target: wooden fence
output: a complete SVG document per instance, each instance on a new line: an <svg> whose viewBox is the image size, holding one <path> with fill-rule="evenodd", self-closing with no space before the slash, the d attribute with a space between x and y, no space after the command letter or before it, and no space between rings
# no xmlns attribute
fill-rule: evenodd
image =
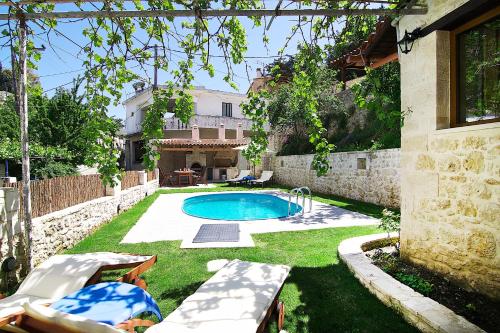
<svg viewBox="0 0 500 333"><path fill-rule="evenodd" d="M72 176L60 177L44 180L31 181L32 209L32 217L34 218L78 204L105 196L105 186L103 185L99 175L86 175L82 176ZM23 186L22 182L18 182L11 185L19 189L20 197L20 203L19 215L22 219L24 214L22 207L23 197L22 190Z"/></svg>
<svg viewBox="0 0 500 333"><path fill-rule="evenodd" d="M121 190L126 189L140 185L140 181L139 172L137 171L126 171L123 176L121 180Z"/></svg>
<svg viewBox="0 0 500 333"><path fill-rule="evenodd" d="M147 181L149 182L155 179L156 178L155 171L147 171Z"/></svg>

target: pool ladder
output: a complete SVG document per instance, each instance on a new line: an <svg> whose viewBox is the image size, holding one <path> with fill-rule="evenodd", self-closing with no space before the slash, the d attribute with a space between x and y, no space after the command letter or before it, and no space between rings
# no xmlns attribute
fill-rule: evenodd
<svg viewBox="0 0 500 333"><path fill-rule="evenodd" d="M292 196L295 192L296 196L296 206L298 206L299 195L303 196L302 197L302 215L303 217L305 212L305 208L306 192L309 197L309 209L308 213L312 211L312 193L309 187L299 187L301 188L296 188L292 189L289 193L288 202L288 216L292 215L291 214L291 202Z"/></svg>

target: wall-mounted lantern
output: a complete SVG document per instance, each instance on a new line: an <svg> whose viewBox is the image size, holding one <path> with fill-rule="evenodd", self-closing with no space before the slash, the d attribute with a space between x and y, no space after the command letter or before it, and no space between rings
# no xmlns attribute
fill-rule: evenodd
<svg viewBox="0 0 500 333"><path fill-rule="evenodd" d="M402 53L406 54L410 52L413 46L414 41L420 37L421 28L417 28L411 32L408 32L406 29L403 38L399 41L397 43Z"/></svg>

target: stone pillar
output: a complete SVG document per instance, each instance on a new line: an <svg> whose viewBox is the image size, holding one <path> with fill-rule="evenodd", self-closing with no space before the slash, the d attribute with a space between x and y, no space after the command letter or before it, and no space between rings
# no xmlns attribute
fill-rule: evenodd
<svg viewBox="0 0 500 333"><path fill-rule="evenodd" d="M200 136L198 124L197 126L196 124L192 126L192 140L197 141L201 140L200 139Z"/></svg>
<svg viewBox="0 0 500 333"><path fill-rule="evenodd" d="M140 185L144 185L147 184L147 172L143 170L139 171L138 170L139 176L139 183Z"/></svg>
<svg viewBox="0 0 500 333"><path fill-rule="evenodd" d="M26 270L27 266L23 243L23 229L18 215L20 203L19 202L19 193L17 188L0 188L0 263L3 263L8 257L15 257L15 269L0 276L0 288L3 292L9 290L18 283L18 278L27 274Z"/></svg>
<svg viewBox="0 0 500 333"><path fill-rule="evenodd" d="M159 180L159 168L155 168L154 171L155 179L158 180Z"/></svg>
<svg viewBox="0 0 500 333"><path fill-rule="evenodd" d="M121 192L121 181L117 179L115 179L115 186L107 185L106 186L106 191L105 189L106 195L107 196L119 196Z"/></svg>
<svg viewBox="0 0 500 333"><path fill-rule="evenodd" d="M218 131L218 139L223 140L225 140L225 127L223 123L221 123L219 128Z"/></svg>
<svg viewBox="0 0 500 333"><path fill-rule="evenodd" d="M236 133L236 139L239 140L243 139L243 134L242 123L238 123Z"/></svg>

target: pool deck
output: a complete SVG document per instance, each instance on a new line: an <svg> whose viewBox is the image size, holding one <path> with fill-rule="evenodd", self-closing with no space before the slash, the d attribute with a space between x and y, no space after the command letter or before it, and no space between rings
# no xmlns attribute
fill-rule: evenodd
<svg viewBox="0 0 500 333"><path fill-rule="evenodd" d="M247 221L239 221L240 227L240 242L200 243L191 243L194 237L202 224L221 223L226 222L235 224L235 221L210 220L187 215L182 210L183 200L189 197L207 194L223 194L224 192L217 193L201 192L195 193L161 194L157 199L130 230L120 243L134 243L182 240L181 248L206 248L229 247L251 247L255 246L250 234L290 231L295 231L352 226L373 225L378 223L378 219L319 202L313 200L312 212L308 213L309 203L306 199L306 214L287 218ZM278 191L261 191L264 193L276 195L288 201L288 194Z"/></svg>

